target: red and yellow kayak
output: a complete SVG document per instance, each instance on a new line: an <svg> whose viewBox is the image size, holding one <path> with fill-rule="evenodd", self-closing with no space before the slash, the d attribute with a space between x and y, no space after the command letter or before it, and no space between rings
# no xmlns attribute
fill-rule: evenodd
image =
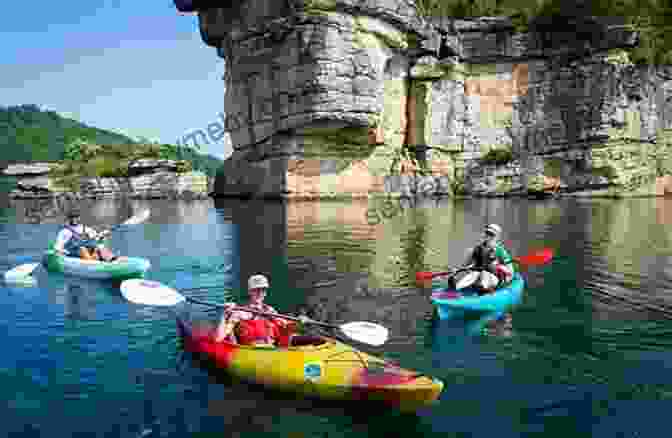
<svg viewBox="0 0 672 438"><path fill-rule="evenodd" d="M295 337L290 347L284 348L244 346L228 342L214 343L211 330L204 328L196 328L178 317L178 328L184 342L184 350L203 355L214 362L218 367L239 378L276 389L298 393L304 396L335 400L371 401L406 412L413 412L437 400L444 386L442 381L398 366L392 363L360 351L337 340L326 337L310 336Z"/></svg>

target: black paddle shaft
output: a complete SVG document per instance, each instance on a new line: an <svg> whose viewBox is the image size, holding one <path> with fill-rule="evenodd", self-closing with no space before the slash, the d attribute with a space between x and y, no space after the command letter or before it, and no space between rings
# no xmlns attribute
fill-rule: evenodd
<svg viewBox="0 0 672 438"><path fill-rule="evenodd" d="M231 309L235 310L239 310L262 315L283 319L291 320L299 322L306 323L332 328L341 328L336 325L310 320L311 321L304 321L296 317L268 312L252 309L245 307L240 306L236 306ZM227 308L230 307L223 304L203 301L189 297L186 297L187 301L208 306L222 308Z"/></svg>

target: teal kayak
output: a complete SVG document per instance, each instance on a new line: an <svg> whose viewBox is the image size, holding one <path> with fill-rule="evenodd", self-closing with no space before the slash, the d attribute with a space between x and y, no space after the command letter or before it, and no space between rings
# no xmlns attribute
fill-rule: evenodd
<svg viewBox="0 0 672 438"><path fill-rule="evenodd" d="M132 278L142 278L151 266L149 260L143 258L133 257L124 257L112 262L108 262L80 259L82 258L63 256L50 248L45 252L42 262L45 267L48 271L61 273L69 275L92 279L101 279L120 280Z"/></svg>
<svg viewBox="0 0 672 438"><path fill-rule="evenodd" d="M501 314L514 305L520 302L525 283L521 275L516 273L511 283L506 286L496 290L494 292L479 296L476 290L472 288L468 288L458 291L443 287L438 289L434 289L432 294L431 299L436 308L440 319L447 319L458 316L462 316L468 313L490 313Z"/></svg>

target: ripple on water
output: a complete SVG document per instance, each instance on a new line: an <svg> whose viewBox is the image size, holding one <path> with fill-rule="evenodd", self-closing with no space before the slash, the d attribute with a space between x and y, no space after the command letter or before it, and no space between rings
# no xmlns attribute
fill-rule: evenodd
<svg viewBox="0 0 672 438"><path fill-rule="evenodd" d="M37 285L22 288L0 284L0 335L7 350L0 358L0 380L12 415L4 415L0 432L17 432L27 427L61 436L105 434L112 436L188 436L192 431L222 435L268 433L284 437L301 432L304 436L495 435L501 438L523 436L532 432L611 437L621 431L649 433L637 423L662 424L666 414L647 402L670 400L669 370L672 365L672 324L658 313L630 305L624 299L662 307L670 303L672 241L647 204L559 200L542 204L493 200L428 205L402 214L374 227L348 219L346 214L299 218L273 204L240 203L207 210L185 204L156 206L149 224L113 235L114 248L149 258L153 265L148 277L179 289L204 288L183 293L203 300L219 302L242 298L240 272L264 270L278 287L269 298L277 309L289 312L304 306L321 305L328 321L371 320L391 328L391 340L381 348L361 348L444 380L447 386L438 404L417 417L376 414L359 417L341 407L329 408L222 380L182 353L172 309L127 304L116 286L39 273ZM539 247L552 247L558 256L549 265L524 270L527 286L521 304L512 310L508 327L495 325L484 333L469 333L467 323L443 324L433 320L427 291L414 286L416 270L440 270L461 262L465 248L478 238L486 220L503 224L514 256ZM56 227L0 224L0 267L8 268L40 256L46 242L55 235ZM218 317L202 306L190 306L194 316L211 319ZM221 264L232 264L231 272L221 272ZM190 218L197 210L208 217Z"/></svg>

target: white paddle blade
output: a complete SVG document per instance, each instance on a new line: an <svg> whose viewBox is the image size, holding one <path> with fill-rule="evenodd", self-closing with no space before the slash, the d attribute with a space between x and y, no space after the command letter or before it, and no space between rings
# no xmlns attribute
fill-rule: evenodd
<svg viewBox="0 0 672 438"><path fill-rule="evenodd" d="M6 282L10 282L14 283L30 281L35 278L30 276L40 263L30 263L17 266L4 274L4 278Z"/></svg>
<svg viewBox="0 0 672 438"><path fill-rule="evenodd" d="M175 290L158 282L149 280L139 279L130 279L122 282L120 288L121 292L125 299L130 302L143 305L160 306L173 306L185 301L185 297L180 294Z"/></svg>
<svg viewBox="0 0 672 438"><path fill-rule="evenodd" d="M377 346L383 345L388 340L389 334L388 329L380 325L369 322L350 322L340 326L341 331L350 338L359 342Z"/></svg>
<svg viewBox="0 0 672 438"><path fill-rule="evenodd" d="M123 225L135 225L144 222L150 215L150 210L146 209L135 215L131 217L124 222L123 221Z"/></svg>
<svg viewBox="0 0 672 438"><path fill-rule="evenodd" d="M463 289L468 287L474 284L478 279L480 275L480 272L476 271L471 271L465 275L457 282L456 287L457 290Z"/></svg>

